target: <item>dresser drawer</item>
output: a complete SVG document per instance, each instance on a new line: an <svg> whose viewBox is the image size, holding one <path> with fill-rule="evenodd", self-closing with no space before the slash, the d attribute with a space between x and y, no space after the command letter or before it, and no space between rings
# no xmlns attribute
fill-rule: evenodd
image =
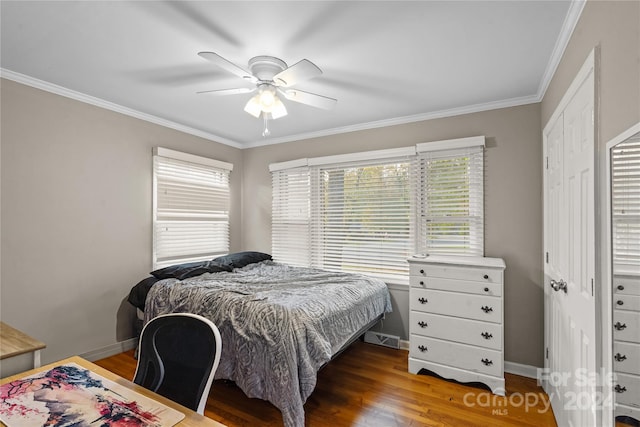
<svg viewBox="0 0 640 427"><path fill-rule="evenodd" d="M410 279L410 285L417 288L441 290L459 292L470 293L482 295L497 296L502 296L502 285L494 283L487 283L431 277L411 276Z"/></svg>
<svg viewBox="0 0 640 427"><path fill-rule="evenodd" d="M502 323L502 299L495 297L450 292L435 290L411 288L410 293L410 310L479 320L497 323Z"/></svg>
<svg viewBox="0 0 640 427"><path fill-rule="evenodd" d="M410 337L411 346L410 351L410 357L454 367L495 376L503 376L502 363L502 353L499 351L446 341L414 335Z"/></svg>
<svg viewBox="0 0 640 427"><path fill-rule="evenodd" d="M634 407L640 407L640 376L624 374L617 374L617 379L615 388L616 402L622 404Z"/></svg>
<svg viewBox="0 0 640 427"><path fill-rule="evenodd" d="M640 375L640 344L622 342L614 341L613 359L614 357L613 367L614 371L619 372Z"/></svg>
<svg viewBox="0 0 640 427"><path fill-rule="evenodd" d="M637 419L635 420L640 420L640 407L633 407L624 405L620 405L617 401L615 405L614 415L615 417L622 416L631 417ZM625 424L621 424L624 426Z"/></svg>
<svg viewBox="0 0 640 427"><path fill-rule="evenodd" d="M410 317L411 321L409 330L411 335L418 335L485 347L497 350L502 350L502 328L500 324L465 319L421 312L411 312Z"/></svg>
<svg viewBox="0 0 640 427"><path fill-rule="evenodd" d="M613 291L615 295L621 294L630 295L635 295L640 296L640 278L635 278L626 277L614 276L613 283Z"/></svg>
<svg viewBox="0 0 640 427"><path fill-rule="evenodd" d="M615 309L613 315L613 321L614 325L613 334L613 339L615 340L631 342L640 342L640 312L634 312Z"/></svg>
<svg viewBox="0 0 640 427"><path fill-rule="evenodd" d="M427 277L434 277L472 281L476 281L484 283L490 283L503 284L503 273L502 269L489 268L485 267L473 267L453 266L428 264L410 263L410 273L412 276Z"/></svg>
<svg viewBox="0 0 640 427"><path fill-rule="evenodd" d="M637 295L629 295L617 294L613 296L613 302L615 310L624 310L640 312L640 295L636 296Z"/></svg>

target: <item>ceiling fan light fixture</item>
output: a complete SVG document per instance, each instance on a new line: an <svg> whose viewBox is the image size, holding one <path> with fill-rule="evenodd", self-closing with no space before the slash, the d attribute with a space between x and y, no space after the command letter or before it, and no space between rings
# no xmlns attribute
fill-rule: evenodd
<svg viewBox="0 0 640 427"><path fill-rule="evenodd" d="M245 106L244 111L248 113L256 118L259 118L262 112L262 108L260 102L260 96L259 94L254 96L249 100Z"/></svg>
<svg viewBox="0 0 640 427"><path fill-rule="evenodd" d="M263 111L267 112L271 112L272 108L273 108L276 101L277 97L275 93L275 89L268 85L260 86L259 97L259 102Z"/></svg>
<svg viewBox="0 0 640 427"><path fill-rule="evenodd" d="M285 106L277 95L276 93L276 89L272 86L266 84L260 86L259 93L250 99L245 106L244 110L248 113L257 118L258 118L262 115L264 116L268 115L268 119L276 119L287 115L287 111Z"/></svg>
<svg viewBox="0 0 640 427"><path fill-rule="evenodd" d="M331 110L338 100L324 96L295 89L286 89L298 83L322 75L321 69L307 59L303 59L290 67L281 59L270 56L257 56L250 59L248 64L250 72L213 52L199 52L198 55L225 70L255 84L255 89L243 88L237 88L202 91L197 93L206 93L214 95L225 95L258 91L256 95L250 98L243 109L255 118L262 118L264 122L264 129L263 136L267 137L270 133L267 125L268 121L280 118L289 114L282 100L284 99L318 108Z"/></svg>
<svg viewBox="0 0 640 427"><path fill-rule="evenodd" d="M286 116L288 114L285 105L276 95L273 107L270 113L273 119L278 119L278 118Z"/></svg>

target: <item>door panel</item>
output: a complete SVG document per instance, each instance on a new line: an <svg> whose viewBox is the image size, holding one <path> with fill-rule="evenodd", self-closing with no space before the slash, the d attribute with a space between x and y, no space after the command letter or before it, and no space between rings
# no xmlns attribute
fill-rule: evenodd
<svg viewBox="0 0 640 427"><path fill-rule="evenodd" d="M595 301L593 289L595 276L594 135L593 111L594 105L594 79L592 69L545 136L548 166L545 171L545 249L549 260L545 264L545 330L548 355L545 365L551 374L561 374L567 380L546 384L545 388L549 393L558 425L567 426L596 426L595 395L595 382L584 381L584 375L596 376ZM551 288L552 280L562 285Z"/></svg>

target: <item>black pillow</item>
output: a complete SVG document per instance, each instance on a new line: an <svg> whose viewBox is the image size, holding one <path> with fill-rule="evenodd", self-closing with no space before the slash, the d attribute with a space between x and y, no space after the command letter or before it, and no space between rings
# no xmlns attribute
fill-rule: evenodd
<svg viewBox="0 0 640 427"><path fill-rule="evenodd" d="M128 297L128 301L134 306L143 310L144 310L146 298L148 293L150 289L159 279L155 277L151 276L150 277L143 279L132 288Z"/></svg>
<svg viewBox="0 0 640 427"><path fill-rule="evenodd" d="M252 251L245 251L241 252L238 252L215 258L213 261L227 266L231 268L241 268L247 265L267 260L272 260L272 256L268 254L260 252Z"/></svg>
<svg viewBox="0 0 640 427"><path fill-rule="evenodd" d="M158 279L175 278L180 280L207 272L231 271L233 269L221 263L213 261L199 261L197 262L193 262L173 265L153 271L150 274ZM200 269L198 274L196 269Z"/></svg>
<svg viewBox="0 0 640 427"><path fill-rule="evenodd" d="M182 280L200 275L205 273L228 272L232 270L226 266L217 263L210 260L206 265L193 267L194 268L183 270L185 271L175 277L180 280Z"/></svg>

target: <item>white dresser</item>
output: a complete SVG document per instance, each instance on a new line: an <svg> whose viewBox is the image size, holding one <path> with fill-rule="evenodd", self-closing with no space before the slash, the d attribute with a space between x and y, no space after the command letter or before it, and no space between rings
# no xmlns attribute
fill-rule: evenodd
<svg viewBox="0 0 640 427"><path fill-rule="evenodd" d="M613 313L614 332L613 361L616 378L615 389L615 416L625 416L634 418L640 422L640 279L636 276L629 276L615 275L613 283L613 302L614 308Z"/></svg>
<svg viewBox="0 0 640 427"><path fill-rule="evenodd" d="M503 316L503 280L505 265L503 259L477 257L429 256L425 258L410 258L410 329L409 373L417 373L422 369L426 369L448 379L453 379L463 383L478 382L485 384L496 394L504 395Z"/></svg>

